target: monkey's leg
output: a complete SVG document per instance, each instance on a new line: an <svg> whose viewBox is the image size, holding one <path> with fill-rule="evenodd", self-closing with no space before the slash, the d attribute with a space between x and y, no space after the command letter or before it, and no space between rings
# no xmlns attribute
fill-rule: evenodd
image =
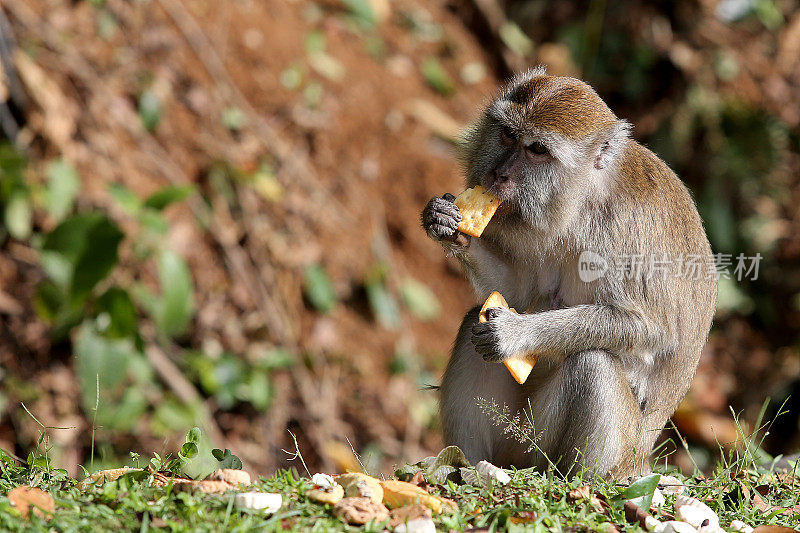
<svg viewBox="0 0 800 533"><path fill-rule="evenodd" d="M441 414L445 444L460 446L471 463L486 459L498 465L526 467L529 460L520 445L512 439L507 439L501 428L496 427L490 417L477 406L477 397L496 402L499 406L508 405L514 412L520 408L521 389L504 366L486 362L475 350L470 338L472 326L478 322L479 307L476 306L466 314L458 333L450 360L444 374L440 391Z"/></svg>
<svg viewBox="0 0 800 533"><path fill-rule="evenodd" d="M637 464L641 466L641 458L651 450L636 450L641 441L642 414L618 359L609 353L601 350L592 350L569 355L535 391L531 400L534 424L539 437L538 450L534 452L535 463L541 467L549 465L542 452L556 465L562 474L575 473L585 467L600 475L609 475L618 479L633 474Z"/></svg>

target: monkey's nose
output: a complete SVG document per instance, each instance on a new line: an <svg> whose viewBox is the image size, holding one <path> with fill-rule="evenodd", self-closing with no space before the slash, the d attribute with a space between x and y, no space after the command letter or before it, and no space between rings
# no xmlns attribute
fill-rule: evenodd
<svg viewBox="0 0 800 533"><path fill-rule="evenodd" d="M510 174L507 172L498 172L496 169L493 173L493 183L500 185L504 184L510 180Z"/></svg>

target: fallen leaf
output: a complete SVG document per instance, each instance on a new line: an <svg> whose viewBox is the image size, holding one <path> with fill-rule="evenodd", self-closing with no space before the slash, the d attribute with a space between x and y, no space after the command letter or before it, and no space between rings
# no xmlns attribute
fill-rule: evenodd
<svg viewBox="0 0 800 533"><path fill-rule="evenodd" d="M389 524L392 529L403 523L413 520L423 518L432 519L432 510L421 504L414 504L393 509L390 513L390 520Z"/></svg>
<svg viewBox="0 0 800 533"><path fill-rule="evenodd" d="M51 516L55 509L53 497L48 493L40 489L21 485L11 490L7 495L10 502L26 519L29 518L30 508L32 507L35 514L48 520Z"/></svg>

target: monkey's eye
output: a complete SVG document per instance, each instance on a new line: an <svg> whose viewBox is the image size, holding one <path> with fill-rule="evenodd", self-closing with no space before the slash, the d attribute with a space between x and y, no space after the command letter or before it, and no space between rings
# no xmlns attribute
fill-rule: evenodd
<svg viewBox="0 0 800 533"><path fill-rule="evenodd" d="M505 145L510 145L516 141L516 136L512 130L507 126L503 126L501 130L501 139Z"/></svg>
<svg viewBox="0 0 800 533"><path fill-rule="evenodd" d="M534 142L526 146L528 150L533 153L539 155L548 154L548 149L544 144L540 142Z"/></svg>

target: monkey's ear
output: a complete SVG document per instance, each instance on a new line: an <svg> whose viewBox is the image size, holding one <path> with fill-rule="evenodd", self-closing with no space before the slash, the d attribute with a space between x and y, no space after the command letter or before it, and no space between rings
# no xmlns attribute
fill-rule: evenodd
<svg viewBox="0 0 800 533"><path fill-rule="evenodd" d="M594 168L599 169L607 168L619 156L630 137L630 133L632 129L631 124L624 120L618 120L608 129L604 133L598 140L595 157Z"/></svg>

